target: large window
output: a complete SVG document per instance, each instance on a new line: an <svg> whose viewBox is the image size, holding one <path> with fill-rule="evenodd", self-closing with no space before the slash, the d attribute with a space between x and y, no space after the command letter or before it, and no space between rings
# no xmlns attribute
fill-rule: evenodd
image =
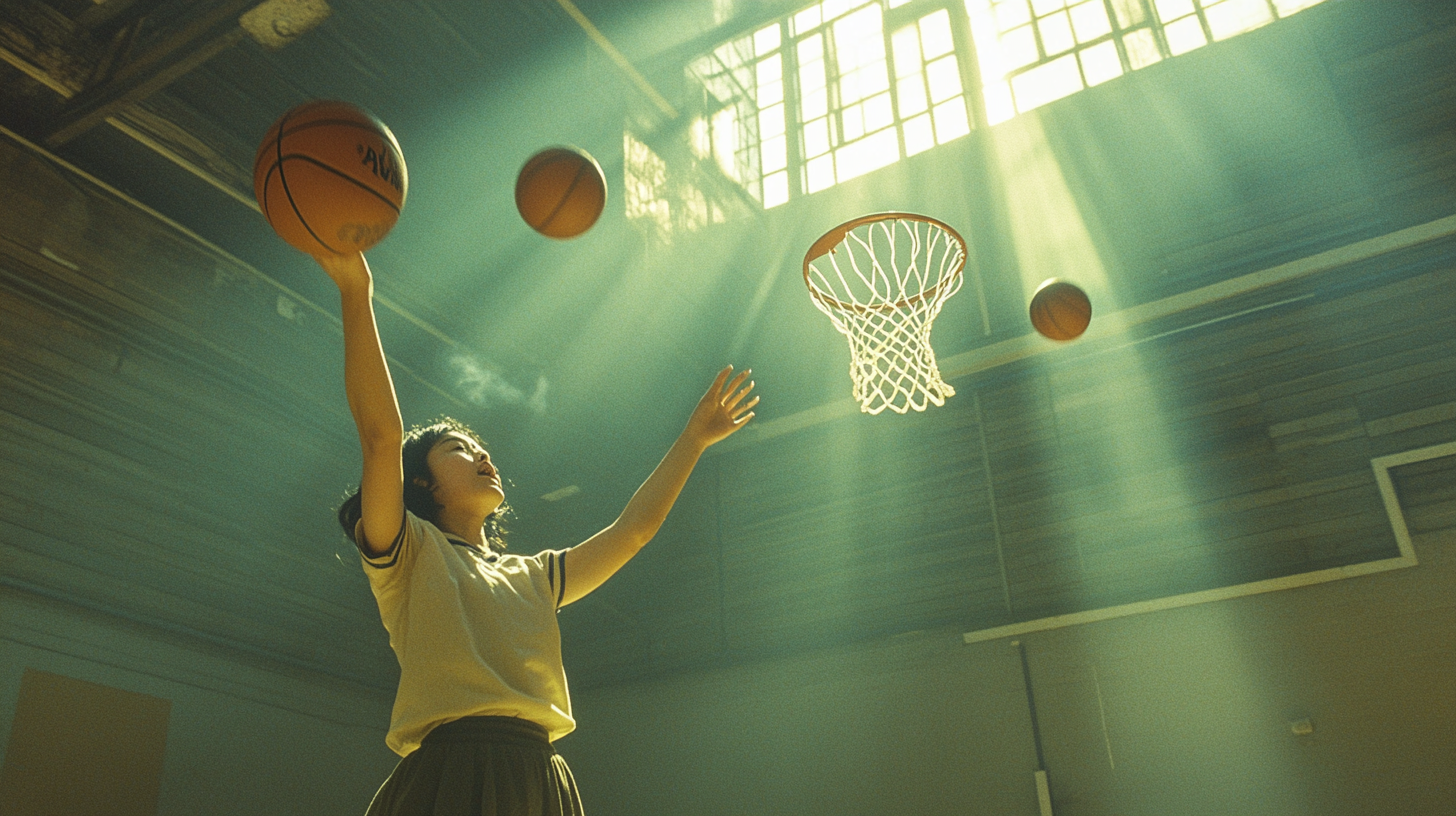
<svg viewBox="0 0 1456 816"><path fill-rule="evenodd" d="M966 0L966 9L978 61L988 124L994 125L1039 106L1154 63L1258 27L1315 4L1322 0Z"/></svg>
<svg viewBox="0 0 1456 816"><path fill-rule="evenodd" d="M686 130L693 179L670 183L671 169L629 134L626 191L628 214L667 230L711 223L740 203L713 197L722 180L752 207L774 208L796 197L815 193L969 134L977 122L992 126L1083 89L1287 16L1320 0L823 0L717 47L688 65L688 79L702 90L702 104ZM671 190L685 191L686 199L674 202Z"/></svg>
<svg viewBox="0 0 1456 816"><path fill-rule="evenodd" d="M720 173L740 184L763 207L772 208L797 195L816 192L969 133L971 122L962 76L964 45L957 43L950 9L921 0L823 0L788 17L725 44L690 64L688 76L702 87L707 106L689 128L695 155L713 158Z"/></svg>
<svg viewBox="0 0 1456 816"><path fill-rule="evenodd" d="M798 108L803 167L799 187L805 193L817 192L970 132L970 122L949 12L942 7L918 18L893 11L907 2L857 4L826 0L794 15L788 22L797 74Z"/></svg>

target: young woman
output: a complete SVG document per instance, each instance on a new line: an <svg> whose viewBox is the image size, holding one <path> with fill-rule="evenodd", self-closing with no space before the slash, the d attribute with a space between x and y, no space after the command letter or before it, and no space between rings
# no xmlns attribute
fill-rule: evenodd
<svg viewBox="0 0 1456 816"><path fill-rule="evenodd" d="M345 388L363 452L361 488L339 511L341 524L357 546L402 672L386 743L404 758L375 796L368 815L467 814L474 816L564 816L583 812L573 779L550 743L574 729L555 611L596 589L644 546L658 530L704 450L750 422L757 399L745 371L732 377L732 366L722 369L691 415L683 432L614 522L575 547L523 556L505 554L499 523L505 499L499 474L477 435L452 419L405 434L374 317L372 275L362 254L316 258L340 290L345 348Z"/></svg>

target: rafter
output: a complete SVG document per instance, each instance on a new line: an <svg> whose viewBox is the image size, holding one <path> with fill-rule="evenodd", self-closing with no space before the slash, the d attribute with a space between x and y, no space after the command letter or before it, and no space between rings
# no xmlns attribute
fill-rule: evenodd
<svg viewBox="0 0 1456 816"><path fill-rule="evenodd" d="M255 4L255 0L228 0L207 14L166 37L161 42L122 66L103 82L87 89L73 99L59 117L45 129L44 143L51 148L60 146L105 120L123 108L145 98L239 41L247 34L236 23L237 16Z"/></svg>

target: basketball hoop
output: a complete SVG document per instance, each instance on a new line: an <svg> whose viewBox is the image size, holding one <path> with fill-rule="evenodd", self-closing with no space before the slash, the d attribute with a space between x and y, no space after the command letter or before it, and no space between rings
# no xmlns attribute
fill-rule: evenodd
<svg viewBox="0 0 1456 816"><path fill-rule="evenodd" d="M886 408L902 414L911 409L922 412L930 403L940 407L955 390L941 379L930 342L931 325L946 300L960 288L967 253L964 239L947 224L926 216L892 212L864 216L839 225L814 242L804 259L804 277L813 302L850 341L852 390L863 411L875 416Z"/></svg>

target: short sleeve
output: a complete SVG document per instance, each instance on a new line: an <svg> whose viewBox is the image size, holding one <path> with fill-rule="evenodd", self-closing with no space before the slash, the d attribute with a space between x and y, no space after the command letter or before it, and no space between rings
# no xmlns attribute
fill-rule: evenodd
<svg viewBox="0 0 1456 816"><path fill-rule="evenodd" d="M385 552L377 556L371 556L360 542L364 540L364 531L362 518L356 523L354 540L365 565L373 569L384 570L395 567L399 562L402 554L408 550L407 541L414 537L407 535L410 525L411 515L407 510L402 517L400 529Z"/></svg>
<svg viewBox="0 0 1456 816"><path fill-rule="evenodd" d="M545 574L549 590L553 599L554 607L559 609L563 600L566 586L566 550L547 550L537 554L532 560L536 560Z"/></svg>

